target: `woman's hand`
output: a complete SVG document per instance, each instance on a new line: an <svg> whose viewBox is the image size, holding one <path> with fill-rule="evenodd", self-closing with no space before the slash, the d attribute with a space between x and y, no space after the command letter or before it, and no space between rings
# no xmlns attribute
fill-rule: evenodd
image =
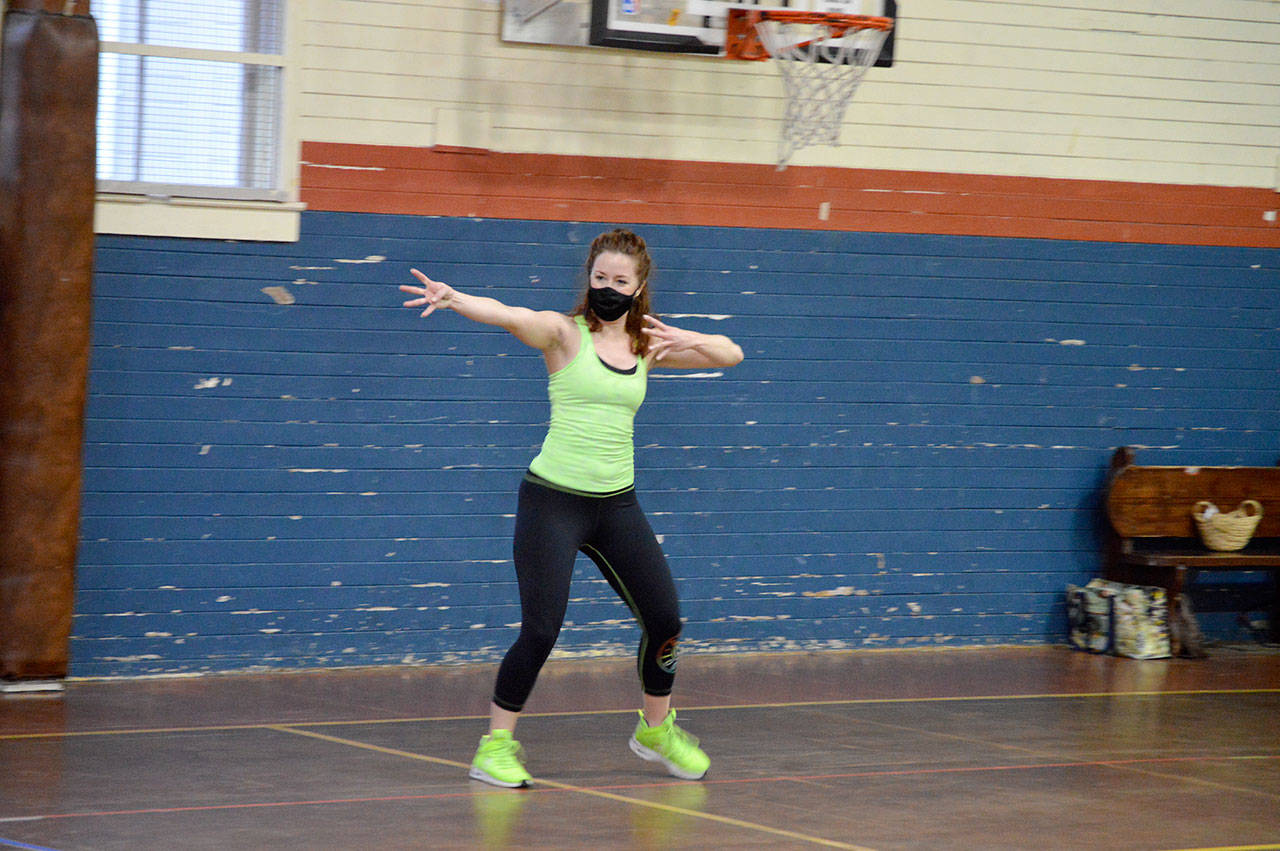
<svg viewBox="0 0 1280 851"><path fill-rule="evenodd" d="M680 369L716 368L731 367L743 361L743 351L730 338L720 335L709 335L677 328L666 324L651 315L646 315L644 319L651 324L641 330L652 340L649 350L652 365Z"/></svg>
<svg viewBox="0 0 1280 851"><path fill-rule="evenodd" d="M665 324L652 315L646 314L644 318L651 325L642 329L643 333L649 336L651 342L649 350L656 364L669 355L694 350L702 335Z"/></svg>
<svg viewBox="0 0 1280 851"><path fill-rule="evenodd" d="M432 280L415 268L409 271L421 282L422 286L401 285L399 289L404 292L415 295L420 297L403 302L405 307L417 308L426 305L425 310L421 313L421 317L426 317L437 309L449 308L452 304L456 295L456 291L448 285L442 282Z"/></svg>

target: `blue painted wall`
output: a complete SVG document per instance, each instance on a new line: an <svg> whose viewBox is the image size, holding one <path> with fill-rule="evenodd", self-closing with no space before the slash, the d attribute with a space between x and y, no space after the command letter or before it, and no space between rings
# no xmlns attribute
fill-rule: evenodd
<svg viewBox="0 0 1280 851"><path fill-rule="evenodd" d="M657 261L656 308L680 325L734 336L748 360L722 375L654 377L637 425L638 482L679 581L689 651L1060 642L1063 586L1097 572L1097 489L1113 446L1141 445L1146 463L1275 464L1280 455L1280 251L887 234L642 226ZM461 288L536 308L567 310L586 244L604 225L307 212L302 241L290 245L121 237L99 238L84 507L71 674L89 676L497 659L514 637L519 616L509 554L515 489L546 428L545 377L540 357L505 334L446 313L423 321L399 304L410 264ZM605 583L582 560L561 653L630 654L639 635ZM1211 634L1232 633L1235 614L1206 617Z"/></svg>

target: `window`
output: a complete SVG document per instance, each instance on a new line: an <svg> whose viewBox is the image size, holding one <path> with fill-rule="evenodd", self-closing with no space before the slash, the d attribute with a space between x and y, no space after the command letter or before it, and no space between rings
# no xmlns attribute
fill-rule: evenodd
<svg viewBox="0 0 1280 851"><path fill-rule="evenodd" d="M97 175L101 192L242 200L287 200L283 187L281 157L283 73L283 0L94 0L93 10L100 32Z"/></svg>

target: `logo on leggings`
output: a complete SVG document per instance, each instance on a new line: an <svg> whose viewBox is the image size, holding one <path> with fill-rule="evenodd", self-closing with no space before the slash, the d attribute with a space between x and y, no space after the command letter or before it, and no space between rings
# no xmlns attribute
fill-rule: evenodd
<svg viewBox="0 0 1280 851"><path fill-rule="evenodd" d="M674 673L677 665L677 645L679 636L674 636L666 641L661 647L657 654L657 664L664 671L668 673Z"/></svg>

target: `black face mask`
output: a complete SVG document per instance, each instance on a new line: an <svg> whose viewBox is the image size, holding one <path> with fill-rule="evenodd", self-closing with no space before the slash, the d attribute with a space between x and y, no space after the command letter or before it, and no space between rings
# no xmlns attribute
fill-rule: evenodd
<svg viewBox="0 0 1280 851"><path fill-rule="evenodd" d="M617 290L610 287L590 287L588 293L588 304L593 313L602 320L608 322L616 320L628 312L634 299L634 295L625 295Z"/></svg>

